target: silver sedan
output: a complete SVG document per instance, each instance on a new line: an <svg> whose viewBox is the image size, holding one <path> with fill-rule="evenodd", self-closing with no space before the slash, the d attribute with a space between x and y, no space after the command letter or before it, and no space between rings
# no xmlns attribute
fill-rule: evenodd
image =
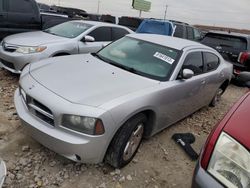
<svg viewBox="0 0 250 188"><path fill-rule="evenodd" d="M34 138L45 146L70 159L81 162L94 163L105 161L117 168L121 168L132 160L143 138L149 137L207 105L216 105L229 83L232 75L232 65L224 61L220 54L214 50L201 44L186 40L166 36L146 34L131 34L109 45L95 54L78 55L52 58L31 64L24 69L20 79L20 87L15 93L15 105L19 116L23 124Z"/></svg>
<svg viewBox="0 0 250 188"><path fill-rule="evenodd" d="M50 57L74 54L85 53L89 53L96 52L112 41L119 39L128 34L134 32L129 29L125 27L113 24L99 22L89 21L72 21L66 22L43 31L39 31L17 34L10 36L6 37L1 43L0 48L0 64L2 64L2 67L14 73L21 73L22 69L29 63Z"/></svg>

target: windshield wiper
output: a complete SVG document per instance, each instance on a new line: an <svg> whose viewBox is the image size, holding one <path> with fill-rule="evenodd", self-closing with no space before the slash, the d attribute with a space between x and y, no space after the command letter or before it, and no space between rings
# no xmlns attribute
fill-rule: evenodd
<svg viewBox="0 0 250 188"><path fill-rule="evenodd" d="M116 63L115 62L100 55L96 53L92 53L92 55L105 62L117 67L122 69L136 74L141 75L140 72L135 69L131 67L128 67L124 65Z"/></svg>

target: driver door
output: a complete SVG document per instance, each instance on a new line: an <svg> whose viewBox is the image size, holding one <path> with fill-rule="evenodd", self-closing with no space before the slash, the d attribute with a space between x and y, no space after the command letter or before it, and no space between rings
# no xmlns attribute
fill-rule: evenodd
<svg viewBox="0 0 250 188"><path fill-rule="evenodd" d="M185 80L180 77L176 78L176 80L163 83L167 85L171 84L171 87L168 87L161 92L161 99L157 102L159 102L159 108L158 110L160 114L161 118L164 122L163 125L167 126L172 124L178 121L191 114L205 105L205 103L203 99L204 89L206 82L206 77L204 73L204 65L201 51L197 51L193 52L189 52L186 56L182 67L180 73L184 68L191 69L194 73L194 77ZM158 130L165 127L159 127Z"/></svg>

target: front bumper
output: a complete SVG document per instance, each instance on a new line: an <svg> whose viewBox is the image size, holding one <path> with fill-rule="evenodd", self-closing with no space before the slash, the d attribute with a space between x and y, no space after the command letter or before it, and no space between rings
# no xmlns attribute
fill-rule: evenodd
<svg viewBox="0 0 250 188"><path fill-rule="evenodd" d="M194 172L192 183L192 188L203 188L207 187L216 188L224 188L224 186L223 186L215 179L206 171L201 167L200 162L201 161L198 161Z"/></svg>
<svg viewBox="0 0 250 188"><path fill-rule="evenodd" d="M74 161L80 162L91 163L97 163L102 162L108 146L110 140L107 131L104 135L98 136L93 136L77 133L55 125L55 126L50 125L32 114L31 114L18 90L16 90L14 100L17 112L20 118L23 125L28 131L32 137L46 147L65 157ZM60 105L62 99L58 99L58 97L52 97L56 94L52 94L46 97L51 98L55 103ZM111 121L104 118L103 121L107 123ZM44 96L41 92L39 96Z"/></svg>
<svg viewBox="0 0 250 188"><path fill-rule="evenodd" d="M23 68L28 64L45 58L48 57L44 52L39 53L27 54L23 54L14 52L10 52L4 51L3 47L1 45L0 47L0 63L2 66L2 67L11 72L16 74L20 74Z"/></svg>

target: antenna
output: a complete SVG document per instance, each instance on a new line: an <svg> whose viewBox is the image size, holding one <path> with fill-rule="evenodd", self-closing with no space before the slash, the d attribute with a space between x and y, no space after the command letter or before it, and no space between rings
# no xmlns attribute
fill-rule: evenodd
<svg viewBox="0 0 250 188"><path fill-rule="evenodd" d="M99 14L100 9L100 5L101 1L99 0L98 0L97 13Z"/></svg>
<svg viewBox="0 0 250 188"><path fill-rule="evenodd" d="M167 11L168 7L168 4L166 4L166 6L164 16L164 20L166 20Z"/></svg>

